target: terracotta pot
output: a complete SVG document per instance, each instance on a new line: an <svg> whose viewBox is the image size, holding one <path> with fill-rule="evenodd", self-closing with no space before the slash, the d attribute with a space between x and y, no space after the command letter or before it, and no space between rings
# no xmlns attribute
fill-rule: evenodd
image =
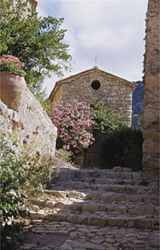
<svg viewBox="0 0 160 250"><path fill-rule="evenodd" d="M17 111L20 105L23 92L26 86L25 80L24 77L19 76L15 74L7 72L0 72L0 98L8 107Z"/></svg>
<svg viewBox="0 0 160 250"><path fill-rule="evenodd" d="M0 62L1 64L6 63L14 63L17 68L21 69L23 67L23 63L16 57L11 55L4 55L0 56Z"/></svg>

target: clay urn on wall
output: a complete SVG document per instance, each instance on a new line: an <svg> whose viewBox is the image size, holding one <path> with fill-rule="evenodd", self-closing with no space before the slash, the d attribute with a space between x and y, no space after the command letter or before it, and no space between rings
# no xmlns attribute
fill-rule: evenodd
<svg viewBox="0 0 160 250"><path fill-rule="evenodd" d="M24 77L24 72L22 69L23 66L19 59L13 56L9 55L2 55L4 56L0 56L0 98L8 107L17 111L20 105L22 97L23 92L26 86L25 80Z"/></svg>

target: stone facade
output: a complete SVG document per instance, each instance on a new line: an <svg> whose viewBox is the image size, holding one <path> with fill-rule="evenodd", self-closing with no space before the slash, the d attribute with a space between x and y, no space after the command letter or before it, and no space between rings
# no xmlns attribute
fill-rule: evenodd
<svg viewBox="0 0 160 250"><path fill-rule="evenodd" d="M150 174L153 173L157 175L159 173L160 165L160 0L149 0L148 10L146 24L147 28L146 35L146 45L145 62L144 91L144 115L143 119L144 139L144 168L146 172Z"/></svg>
<svg viewBox="0 0 160 250"><path fill-rule="evenodd" d="M59 102L66 103L71 102L76 99L77 100L89 103L90 104L94 104L98 102L102 102L108 106L114 111L121 115L122 118L126 121L129 126L131 125L132 109L132 92L133 88L131 82L130 82L119 77L108 73L99 69L95 67L95 68L85 71L57 82L55 87L50 96L50 100L52 104L53 109Z"/></svg>

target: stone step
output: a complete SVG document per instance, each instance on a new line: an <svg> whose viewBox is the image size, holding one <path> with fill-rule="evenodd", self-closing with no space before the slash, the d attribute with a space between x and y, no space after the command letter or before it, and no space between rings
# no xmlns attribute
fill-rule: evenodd
<svg viewBox="0 0 160 250"><path fill-rule="evenodd" d="M102 172L98 173L92 171L88 172L84 172L76 170L77 171L70 172L70 170L67 171L58 173L54 173L54 177L51 179L50 184L56 185L61 184L61 185L69 183L73 183L77 182L78 183L97 184L119 184L123 185L127 184L134 185L138 185L146 187L153 183L147 179L139 172L127 172L126 174L122 172L123 173L111 172L107 172L107 175L102 169ZM154 183L159 183L155 181Z"/></svg>
<svg viewBox="0 0 160 250"><path fill-rule="evenodd" d="M25 239L28 239L23 246L18 249L23 250L72 250L109 250L118 250L122 249L135 250L158 250L159 235L157 231L141 230L134 228L104 227L83 225L64 222L45 222L47 223L42 223L34 225L29 231L25 233Z"/></svg>
<svg viewBox="0 0 160 250"><path fill-rule="evenodd" d="M80 192L76 190L64 190L66 191L60 190L55 190L55 189L53 190L48 189L44 190L44 192L45 194L51 196L49 197L64 199L76 199L74 200L79 199L84 200L86 197L87 193L83 192Z"/></svg>
<svg viewBox="0 0 160 250"><path fill-rule="evenodd" d="M79 179L65 180L53 179L50 183L51 188L52 187L60 185L63 186L68 185L69 187L69 183L74 186L76 187L76 182L77 184L77 188L80 184L80 186L89 185L97 185L101 184L116 185L137 185L145 187L149 186L149 183L141 180L126 179L118 178L110 178L103 177L99 178L95 178Z"/></svg>
<svg viewBox="0 0 160 250"><path fill-rule="evenodd" d="M96 200L97 202L102 201L105 203L116 203L118 204L131 202L135 203L139 202L143 202L146 204L150 204L157 205L159 204L159 200L157 195L152 194L151 196L146 193L141 193L137 195L138 194L130 194L120 193L110 192L102 193L95 191L89 192L86 196L85 200Z"/></svg>
<svg viewBox="0 0 160 250"><path fill-rule="evenodd" d="M69 213L71 212L77 214L81 214L84 212L98 214L102 213L113 215L118 215L139 216L145 215L147 216L151 216L151 215L155 216L155 217L159 215L159 208L160 207L151 205L147 206L143 203L135 204L130 203L121 205L117 204L103 204L105 203L98 204L94 202L87 202L83 203L79 203L70 205L68 207L63 204L63 205L60 203L58 203L54 206L61 211L62 207Z"/></svg>
<svg viewBox="0 0 160 250"><path fill-rule="evenodd" d="M153 184L141 179L137 179L125 178L127 179L121 178L112 178L103 177L99 178L95 178L71 179L72 180L65 179L67 180L52 179L51 183L50 181L50 186L52 187L60 185L63 186L71 184L72 185L76 187L76 182L77 184L77 186L82 186L87 185L85 186L92 185L106 184L111 185L137 185L141 187L146 187L146 188L153 185L156 186L158 185L154 184Z"/></svg>
<svg viewBox="0 0 160 250"><path fill-rule="evenodd" d="M96 202L93 200L85 201L79 200L75 201L65 199L57 202L50 200L32 200L33 207L32 205L32 207L33 211L38 212L42 211L42 216L43 218L44 214L53 213L63 213L68 214L73 213L79 215L85 213L93 213L97 215L106 214L112 216L122 215L133 216L141 216L143 215L151 217L155 217L159 215L159 206L154 205L150 203L142 202L129 202L125 203L125 202L118 203L112 202L112 203Z"/></svg>
<svg viewBox="0 0 160 250"><path fill-rule="evenodd" d="M125 170L121 168L117 171L106 169L105 170L101 169L74 169L62 168L60 169L54 169L53 174L54 172L54 177L56 176L56 177L59 181L84 180L98 178L114 178L122 180L127 179L129 179L134 180L132 179L140 180L145 179L142 172L132 172L130 169L126 170ZM53 177L53 180L54 182L54 178Z"/></svg>
<svg viewBox="0 0 160 250"><path fill-rule="evenodd" d="M87 192L90 190L94 191L99 190L101 190L101 192L121 192L137 194L142 193L148 192L146 193L150 194L156 192L156 187L150 186L150 185L146 187L146 186L137 185L125 184L98 183L90 183L79 181L72 181L68 183L66 183L54 184L50 185L50 189L59 191L63 191L67 190L67 191L71 190L75 190L83 192Z"/></svg>
<svg viewBox="0 0 160 250"><path fill-rule="evenodd" d="M138 194L132 193L129 194L121 192L105 192L107 193L100 191L92 191L88 190L88 192L84 192L72 191L61 191L49 190L45 190L45 193L54 197L58 197L64 199L73 200L71 201L76 202L78 200L80 203L81 201L84 202L88 200L92 200L96 202L103 202L108 204L112 203L123 204L130 202L137 203L137 202L141 202L147 204L158 205L159 203L159 198L155 192L155 194L153 193L149 195L147 192L143 193L143 192Z"/></svg>
<svg viewBox="0 0 160 250"><path fill-rule="evenodd" d="M45 217L45 220L61 222L68 222L74 224L79 224L97 226L104 227L102 226L118 227L129 228L133 228L149 230L158 230L159 228L159 222L158 217L156 218L150 218L146 216L125 216L127 215L112 216L100 213L99 215L87 213L80 215L69 213L61 213L61 212L58 214L50 214Z"/></svg>

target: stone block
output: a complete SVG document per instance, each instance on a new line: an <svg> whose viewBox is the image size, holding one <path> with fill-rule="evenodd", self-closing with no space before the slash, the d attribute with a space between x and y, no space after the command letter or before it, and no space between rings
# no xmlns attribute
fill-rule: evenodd
<svg viewBox="0 0 160 250"><path fill-rule="evenodd" d="M19 150L23 149L29 155L37 154L43 158L43 157L47 160L53 160L55 155L55 146L56 142L57 130L48 116L46 112L45 112L40 104L26 86L23 92L22 99L19 107L17 111L11 109L0 100L0 133L5 134L10 137L14 134L16 134L17 139L19 143Z"/></svg>

